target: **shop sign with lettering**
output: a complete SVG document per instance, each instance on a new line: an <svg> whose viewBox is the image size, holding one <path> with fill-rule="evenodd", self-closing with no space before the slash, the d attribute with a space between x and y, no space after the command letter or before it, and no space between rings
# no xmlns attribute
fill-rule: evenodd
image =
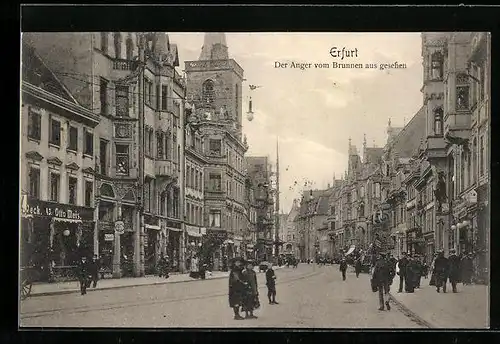
<svg viewBox="0 0 500 344"><path fill-rule="evenodd" d="M64 219L87 221L93 221L93 208L81 207L72 205L49 202L34 199L30 199L25 195L21 195L21 215L28 215L44 217L52 217Z"/></svg>

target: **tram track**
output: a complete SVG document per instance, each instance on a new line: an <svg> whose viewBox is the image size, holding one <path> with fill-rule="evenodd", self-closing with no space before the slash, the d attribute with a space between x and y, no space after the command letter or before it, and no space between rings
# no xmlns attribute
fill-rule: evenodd
<svg viewBox="0 0 500 344"><path fill-rule="evenodd" d="M87 313L97 311L101 311L114 310L132 307L136 307L157 304L164 304L187 301L227 296L227 290L221 291L195 295L178 298L157 298L153 299L119 302L115 302L90 306L68 307L57 308L39 311L29 312L20 314L20 319L24 319L37 318L51 315L56 313L63 314L70 314ZM315 271L315 272L293 277L284 278L276 283L279 285L288 285L296 281L301 280L322 274L322 271ZM260 286L258 290L265 290L266 286Z"/></svg>

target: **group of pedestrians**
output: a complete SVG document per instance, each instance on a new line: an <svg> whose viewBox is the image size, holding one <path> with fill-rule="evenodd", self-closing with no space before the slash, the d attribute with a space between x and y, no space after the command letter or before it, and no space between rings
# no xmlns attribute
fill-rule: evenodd
<svg viewBox="0 0 500 344"><path fill-rule="evenodd" d="M413 293L415 290L420 288L422 277L427 278L429 269L425 261L423 256L415 254L413 255L403 252L401 257L398 262L394 259L391 261L395 268L396 274L399 275L399 286L398 293L403 292L403 286L405 292L409 293Z"/></svg>
<svg viewBox="0 0 500 344"><path fill-rule="evenodd" d="M241 258L234 258L229 277L229 305L233 310L235 320L252 319L258 318L254 314L254 310L260 308L259 296L257 278L254 268L254 263L251 261L246 261ZM279 304L276 301L276 277L271 262L266 272L266 284L268 291L269 304ZM240 312L245 312L245 317L240 316Z"/></svg>
<svg viewBox="0 0 500 344"><path fill-rule="evenodd" d="M87 256L83 255L78 263L77 268L77 276L79 281L80 287L81 295L85 295L87 292L87 287L88 289L93 282L93 288L97 288L97 282L99 278L100 263L97 255L93 255L92 261L87 261Z"/></svg>
<svg viewBox="0 0 500 344"><path fill-rule="evenodd" d="M472 283L473 267L473 257L470 252L462 257L457 256L455 250L450 250L449 258L445 258L443 250L437 253L431 265L432 271L430 285L435 286L438 293L442 290L445 294L447 290L447 280L451 283L453 293L458 293L457 284L461 281L464 285L468 285Z"/></svg>

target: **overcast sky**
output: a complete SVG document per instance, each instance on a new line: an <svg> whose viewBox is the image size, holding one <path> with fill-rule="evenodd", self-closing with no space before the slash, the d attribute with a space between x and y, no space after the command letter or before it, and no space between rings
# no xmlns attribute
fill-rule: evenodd
<svg viewBox="0 0 500 344"><path fill-rule="evenodd" d="M386 130L389 117L393 126L401 126L409 121L422 105L422 66L420 33L227 33L226 37L230 58L235 59L244 70L246 81L243 87L243 109L244 113L243 130L247 137L250 148L247 155L268 155L274 163L276 159L276 136L280 138L280 169L281 207L284 212L288 212L294 198L298 198L306 181L312 181L312 188L326 188L335 175L339 178L347 168L348 138L352 137L352 143L361 152L364 132L369 146L383 146L387 138ZM182 69L186 60L198 60L203 42L204 33L169 33L171 43L178 44L180 61ZM384 71L377 69L314 69L314 63L331 63L335 61L346 63L405 63L407 68ZM332 57L329 52L332 47L358 49L358 58L339 60ZM288 68L275 68L275 61L313 63L313 68L304 70ZM263 86L252 92L254 118L251 123L245 118L248 108L249 84Z"/></svg>

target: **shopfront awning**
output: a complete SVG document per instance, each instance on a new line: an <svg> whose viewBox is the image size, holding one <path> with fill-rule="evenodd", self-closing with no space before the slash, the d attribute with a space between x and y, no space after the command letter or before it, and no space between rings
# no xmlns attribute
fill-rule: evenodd
<svg viewBox="0 0 500 344"><path fill-rule="evenodd" d="M146 229L161 230L161 227L159 226L146 224L144 225Z"/></svg>
<svg viewBox="0 0 500 344"><path fill-rule="evenodd" d="M355 248L355 245L351 245L351 246L347 252L346 255L349 255L354 252Z"/></svg>

